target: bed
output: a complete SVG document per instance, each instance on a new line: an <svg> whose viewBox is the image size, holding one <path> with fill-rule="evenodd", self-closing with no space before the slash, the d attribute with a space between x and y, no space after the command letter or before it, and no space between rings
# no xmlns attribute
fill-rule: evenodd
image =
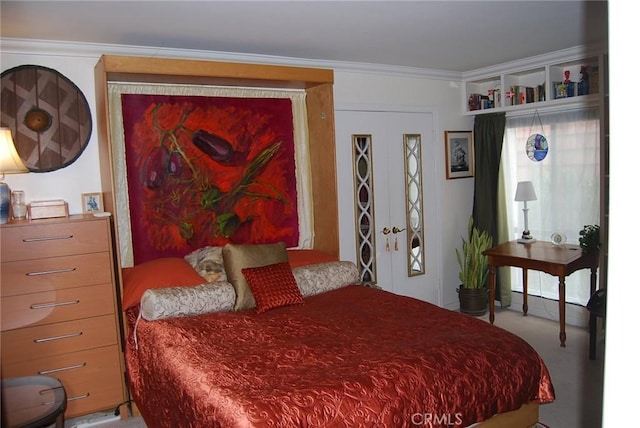
<svg viewBox="0 0 640 428"><path fill-rule="evenodd" d="M139 304L133 303L127 310L128 333L125 357L132 396L148 427L202 426L219 427L303 426L307 427L380 426L471 426L500 414L509 414L527 405L553 402L554 392L549 374L540 356L523 340L489 323L421 301L357 283L356 266L349 262L329 261L302 265L267 261L263 266L244 270L245 274L254 269L250 290L258 282L269 288L281 288L280 283L293 281L300 293L299 300L282 300L265 308L261 292L255 293L255 306L234 311L236 296L229 271L221 282L144 290ZM215 294L215 306L181 307L176 301L199 301ZM283 271L271 276L268 271L277 267ZM209 287L207 292L197 293L198 287Z"/></svg>
<svg viewBox="0 0 640 428"><path fill-rule="evenodd" d="M553 385L543 361L525 341L488 323L417 300L359 284L359 269L351 262L340 260L332 70L162 58L105 56L96 65L96 93L101 177L106 211L113 213L125 332L125 366L131 398L149 427L440 426L524 427L536 424L538 405L554 400ZM294 126L277 116L267 115L256 105L235 99L221 105L217 97L238 98L250 87L267 91L283 88L291 101ZM216 86L234 90L232 96L218 94ZM207 104L195 97L207 96Z"/></svg>

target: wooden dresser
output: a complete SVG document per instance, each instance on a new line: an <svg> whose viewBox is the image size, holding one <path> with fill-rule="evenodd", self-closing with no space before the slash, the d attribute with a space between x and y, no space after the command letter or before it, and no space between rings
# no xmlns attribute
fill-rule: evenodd
<svg viewBox="0 0 640 428"><path fill-rule="evenodd" d="M46 375L60 379L65 388L68 399L66 418L113 409L124 401L125 393L114 270L111 227L111 218L98 218L91 215L73 215L68 218L26 221L4 224L0 229L1 253L0 279L1 283L1 362L2 378L37 375Z"/></svg>

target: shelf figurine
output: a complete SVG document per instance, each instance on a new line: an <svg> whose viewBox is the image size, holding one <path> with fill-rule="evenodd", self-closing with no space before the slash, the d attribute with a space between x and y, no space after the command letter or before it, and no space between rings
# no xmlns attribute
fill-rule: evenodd
<svg viewBox="0 0 640 428"><path fill-rule="evenodd" d="M589 94L589 78L588 67L587 65L583 65L580 70L581 78L581 79L578 83L578 95L585 95Z"/></svg>
<svg viewBox="0 0 640 428"><path fill-rule="evenodd" d="M564 76L565 78L563 82L566 87L566 97L572 97L577 94L576 93L576 84L570 80L570 70L565 70L564 72Z"/></svg>

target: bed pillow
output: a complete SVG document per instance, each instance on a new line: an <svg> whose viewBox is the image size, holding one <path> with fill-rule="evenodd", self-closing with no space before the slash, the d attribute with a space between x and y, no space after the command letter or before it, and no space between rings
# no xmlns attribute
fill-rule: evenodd
<svg viewBox="0 0 640 428"><path fill-rule="evenodd" d="M223 247L222 251L225 270L228 280L234 287L236 294L236 301L233 309L237 311L255 307L255 301L248 284L242 272L242 268L259 267L277 263L288 262L288 258L285 244L281 242L274 244L264 244L248 245L228 244Z"/></svg>
<svg viewBox="0 0 640 428"><path fill-rule="evenodd" d="M354 263L349 261L336 261L293 268L292 271L302 295L307 297L333 290L352 284L360 282L358 269Z"/></svg>
<svg viewBox="0 0 640 428"><path fill-rule="evenodd" d="M143 293L140 303L141 307L140 312L143 319L150 320L156 320L168 318L192 316L214 312L231 311L235 303L235 292L232 285L227 282L203 283L193 287L173 287L149 289Z"/></svg>
<svg viewBox="0 0 640 428"><path fill-rule="evenodd" d="M133 267L124 268L122 272L123 286L123 309L125 310L138 304L144 292L148 289L181 286L192 286L204 283L203 279L183 258L175 257L169 257L167 258L161 258L142 263Z"/></svg>
<svg viewBox="0 0 640 428"><path fill-rule="evenodd" d="M262 313L283 306L299 304L303 304L304 300L292 272L291 267L288 262L283 262L259 267L243 268L242 272L249 286L255 300L257 313Z"/></svg>
<svg viewBox="0 0 640 428"><path fill-rule="evenodd" d="M222 247L216 246L207 246L196 250L185 256L185 260L195 269L197 273L201 276L208 282L227 282L226 272L225 274L222 252Z"/></svg>

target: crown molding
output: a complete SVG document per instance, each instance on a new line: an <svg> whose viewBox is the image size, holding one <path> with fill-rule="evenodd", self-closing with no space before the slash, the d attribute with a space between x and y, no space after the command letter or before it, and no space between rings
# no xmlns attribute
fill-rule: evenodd
<svg viewBox="0 0 640 428"><path fill-rule="evenodd" d="M0 49L3 54L7 53L50 56L64 56L93 58L98 59L102 54L161 57L247 63L253 63L320 68L329 68L335 71L362 73L443 80L461 81L463 73L439 70L366 63L314 60L310 59L249 54L214 51L160 48L153 47L57 41L29 39L5 38L0 38Z"/></svg>
<svg viewBox="0 0 640 428"><path fill-rule="evenodd" d="M462 73L462 80L468 80L481 79L487 76L496 76L501 74L514 73L521 71L529 70L540 67L544 67L544 64L564 63L585 58L591 56L597 56L606 52L607 45L595 45L591 46L578 46L513 61L473 70L467 71Z"/></svg>

